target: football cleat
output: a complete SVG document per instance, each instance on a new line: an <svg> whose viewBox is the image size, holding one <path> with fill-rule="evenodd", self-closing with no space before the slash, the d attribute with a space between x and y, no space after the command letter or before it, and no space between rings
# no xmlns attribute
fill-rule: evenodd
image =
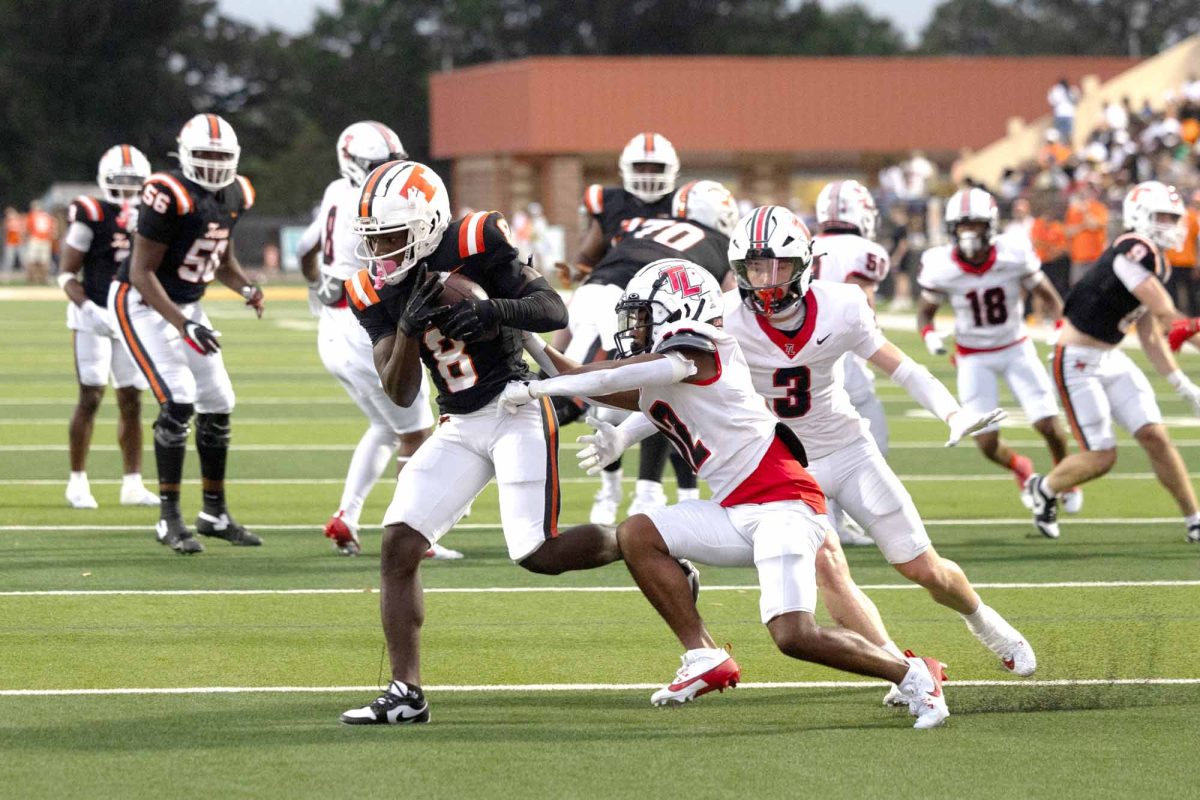
<svg viewBox="0 0 1200 800"><path fill-rule="evenodd" d="M1024 639L1019 639L1005 647L1003 652L998 653L1002 664L1005 669L1021 677L1027 677L1035 672L1037 665L1036 657L1032 649Z"/></svg>
<svg viewBox="0 0 1200 800"><path fill-rule="evenodd" d="M262 542L261 538L247 530L230 517L226 511L217 516L202 512L198 516L196 523L197 532L202 535L225 540L236 546L260 546Z"/></svg>
<svg viewBox="0 0 1200 800"><path fill-rule="evenodd" d="M94 509L98 508L98 504L91 492L89 484L85 481L77 482L69 482L65 494L66 500L71 507L77 509Z"/></svg>
<svg viewBox="0 0 1200 800"><path fill-rule="evenodd" d="M908 698L898 685L892 685L882 700L882 704L886 707L907 707L909 703Z"/></svg>
<svg viewBox="0 0 1200 800"><path fill-rule="evenodd" d="M203 552L204 548L200 542L195 539L181 519L160 519L155 527L156 537L159 543L170 547L179 554L186 555Z"/></svg>
<svg viewBox="0 0 1200 800"><path fill-rule="evenodd" d="M595 495L588 519L591 524L606 525L614 525L621 499L619 494L614 495L602 487Z"/></svg>
<svg viewBox="0 0 1200 800"><path fill-rule="evenodd" d="M340 717L340 722L349 725L407 724L427 723L431 719L428 703L419 687L407 685L398 681L392 681L382 695L368 705L346 711Z"/></svg>
<svg viewBox="0 0 1200 800"><path fill-rule="evenodd" d="M1083 505L1084 497L1082 489L1075 487L1061 494L1061 498L1063 509L1070 514L1077 514L1081 512Z"/></svg>
<svg viewBox="0 0 1200 800"><path fill-rule="evenodd" d="M1186 541L1190 543L1200 543L1200 524L1196 524L1187 526Z"/></svg>
<svg viewBox="0 0 1200 800"><path fill-rule="evenodd" d="M628 515L632 516L636 514L646 514L656 509L662 508L667 505L667 499L661 483L639 480L635 496L629 507Z"/></svg>
<svg viewBox="0 0 1200 800"><path fill-rule="evenodd" d="M1034 523L1039 533L1048 538L1055 539L1059 538L1060 533L1057 518L1057 510L1058 502L1057 498L1046 499L1041 491L1041 486L1044 480L1042 476L1035 473L1028 478L1022 491L1029 501L1029 507L1033 514Z"/></svg>
<svg viewBox="0 0 1200 800"><path fill-rule="evenodd" d="M917 658L909 649L905 654L911 669L899 686L901 690L907 695L910 714L918 718L912 727L916 729L928 729L942 725L949 713L941 683L946 680L945 665L935 659L926 657Z"/></svg>
<svg viewBox="0 0 1200 800"><path fill-rule="evenodd" d="M139 483L131 484L123 485L120 494L120 504L126 506L160 506L160 499L157 494L147 489Z"/></svg>
<svg viewBox="0 0 1200 800"><path fill-rule="evenodd" d="M344 512L340 510L329 519L324 529L324 535L333 541L335 551L346 556L357 556L361 550L360 544L355 527L346 522L343 517Z"/></svg>
<svg viewBox="0 0 1200 800"><path fill-rule="evenodd" d="M692 594L693 602L697 603L700 593L700 573L698 569L692 562L687 559L679 558L677 561L685 574Z"/></svg>
<svg viewBox="0 0 1200 800"><path fill-rule="evenodd" d="M447 548L435 543L425 553L423 558L430 560L458 560L464 557L462 552Z"/></svg>
<svg viewBox="0 0 1200 800"><path fill-rule="evenodd" d="M740 679L740 668L725 648L688 650L681 658L682 665L672 682L654 693L651 698L652 705L682 704L715 690L723 692L725 688L735 687Z"/></svg>

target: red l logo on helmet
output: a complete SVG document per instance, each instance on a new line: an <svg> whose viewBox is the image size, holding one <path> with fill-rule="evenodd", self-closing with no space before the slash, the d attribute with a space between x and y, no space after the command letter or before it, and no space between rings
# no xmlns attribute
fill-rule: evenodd
<svg viewBox="0 0 1200 800"><path fill-rule="evenodd" d="M703 288L692 284L686 269L683 265L673 265L664 270L667 275L670 282L672 291L678 293L683 297L688 297L700 293Z"/></svg>

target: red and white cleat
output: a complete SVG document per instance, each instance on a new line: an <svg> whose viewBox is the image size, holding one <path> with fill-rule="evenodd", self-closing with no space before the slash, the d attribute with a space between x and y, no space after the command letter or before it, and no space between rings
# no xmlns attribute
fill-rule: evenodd
<svg viewBox="0 0 1200 800"><path fill-rule="evenodd" d="M1021 677L1026 677L1036 672L1037 664L1036 655L1028 643L1023 638L1011 643L1000 656L1001 662L1005 669Z"/></svg>
<svg viewBox="0 0 1200 800"><path fill-rule="evenodd" d="M327 523L324 529L324 535L333 541L335 550L340 554L348 556L357 556L361 550L356 528L348 523L343 518L344 511L339 510Z"/></svg>
<svg viewBox="0 0 1200 800"><path fill-rule="evenodd" d="M652 705L682 704L712 691L735 687L740 679L740 668L725 648L701 648L687 651L681 658L682 665L672 682L652 695L651 699Z"/></svg>
<svg viewBox="0 0 1200 800"><path fill-rule="evenodd" d="M945 665L933 658L915 656L910 649L905 654L910 666L910 670L901 683L900 688L908 697L910 714L918 718L913 727L917 729L926 729L941 726L949 715L948 709L941 683L946 680Z"/></svg>
<svg viewBox="0 0 1200 800"><path fill-rule="evenodd" d="M464 558L463 553L442 546L438 544L433 544L424 554L424 559L435 560L456 560Z"/></svg>

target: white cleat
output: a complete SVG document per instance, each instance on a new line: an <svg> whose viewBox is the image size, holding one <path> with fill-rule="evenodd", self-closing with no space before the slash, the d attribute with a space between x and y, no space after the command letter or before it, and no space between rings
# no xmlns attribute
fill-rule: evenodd
<svg viewBox="0 0 1200 800"><path fill-rule="evenodd" d="M595 495L589 516L590 524L611 525L615 524L617 514L621 499L619 495L613 495L602 488Z"/></svg>
<svg viewBox="0 0 1200 800"><path fill-rule="evenodd" d="M447 548L435 543L426 551L423 557L429 560L458 560L464 558L463 553Z"/></svg>
<svg viewBox="0 0 1200 800"><path fill-rule="evenodd" d="M1080 488L1076 487L1063 493L1060 497L1065 512L1069 514L1077 514L1081 512L1083 506L1084 498L1083 492Z"/></svg>
<svg viewBox="0 0 1200 800"><path fill-rule="evenodd" d="M69 483L65 493L66 500L71 507L77 509L97 509L99 505L90 491L90 485L86 482L79 482L77 483Z"/></svg>
<svg viewBox="0 0 1200 800"><path fill-rule="evenodd" d="M1037 667L1036 655L1028 643L1024 639L1020 639L1005 648L1004 652L998 653L1001 663L1006 670L1021 677L1027 677L1035 672Z"/></svg>
<svg viewBox="0 0 1200 800"><path fill-rule="evenodd" d="M1200 525L1196 525L1187 527L1186 538L1187 543L1200 543Z"/></svg>
<svg viewBox="0 0 1200 800"><path fill-rule="evenodd" d="M909 699L898 685L892 685L881 702L886 707L907 707L909 704Z"/></svg>
<svg viewBox="0 0 1200 800"><path fill-rule="evenodd" d="M123 484L120 495L120 504L124 506L160 506L160 499L158 495L145 488L141 483L124 485Z"/></svg>
<svg viewBox="0 0 1200 800"><path fill-rule="evenodd" d="M722 691L736 686L740 679L740 668L725 648L701 648L687 651L681 658L682 664L671 683L654 693L651 698L652 705L682 704L712 691Z"/></svg>
<svg viewBox="0 0 1200 800"><path fill-rule="evenodd" d="M656 497L647 497L637 496L631 503L628 512L628 516L632 516L636 514L647 514L654 510L663 508L667 505L665 495Z"/></svg>
<svg viewBox="0 0 1200 800"><path fill-rule="evenodd" d="M946 679L943 664L935 659L925 657L921 658L915 657L911 651L904 651L911 669L900 685L900 690L907 695L910 714L918 718L912 727L916 729L927 729L941 726L948 717L949 713L941 683Z"/></svg>

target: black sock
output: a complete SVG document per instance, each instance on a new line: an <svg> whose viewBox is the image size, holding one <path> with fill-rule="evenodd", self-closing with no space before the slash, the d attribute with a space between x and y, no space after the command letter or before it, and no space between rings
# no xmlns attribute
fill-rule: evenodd
<svg viewBox="0 0 1200 800"><path fill-rule="evenodd" d="M159 492L160 502L160 519L172 519L181 518L180 501L180 492L178 488L168 490L160 486Z"/></svg>
<svg viewBox="0 0 1200 800"><path fill-rule="evenodd" d="M203 491L203 511L209 515L217 516L227 511L224 489L216 490L206 490Z"/></svg>
<svg viewBox="0 0 1200 800"><path fill-rule="evenodd" d="M656 433L641 442L640 451L638 479L661 483L665 469L668 453L671 447L663 433Z"/></svg>
<svg viewBox="0 0 1200 800"><path fill-rule="evenodd" d="M179 500L180 496L179 486L181 482L186 448L181 446L164 445L156 439L154 447L159 484L160 508L160 518L166 519L180 516Z"/></svg>

